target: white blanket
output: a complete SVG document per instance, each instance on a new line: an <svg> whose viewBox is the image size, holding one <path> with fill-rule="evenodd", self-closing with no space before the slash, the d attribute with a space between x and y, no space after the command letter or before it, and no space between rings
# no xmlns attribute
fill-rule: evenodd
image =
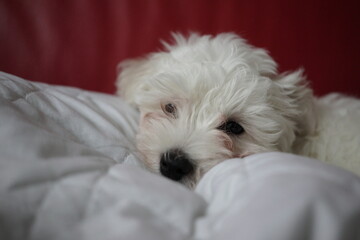
<svg viewBox="0 0 360 240"><path fill-rule="evenodd" d="M360 179L350 173L314 160L288 154L272 153L256 154L243 159L228 160L218 165L207 173L193 192L179 184L145 171L136 157L134 140L138 114L117 97L65 87L60 87L26 81L1 72L0 77L0 239L8 240L19 239L49 240L54 239L94 240L127 239L165 240L178 239L217 239L272 240L311 239L318 240L347 239L351 240L360 239Z"/></svg>

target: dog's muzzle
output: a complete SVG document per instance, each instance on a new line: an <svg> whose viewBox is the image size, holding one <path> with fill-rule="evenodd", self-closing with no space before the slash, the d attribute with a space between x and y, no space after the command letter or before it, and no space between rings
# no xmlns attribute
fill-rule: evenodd
<svg viewBox="0 0 360 240"><path fill-rule="evenodd" d="M194 169L194 167L185 153L178 149L172 149L162 155L160 161L160 171L162 175L171 179L177 181L181 180L182 178L191 173Z"/></svg>

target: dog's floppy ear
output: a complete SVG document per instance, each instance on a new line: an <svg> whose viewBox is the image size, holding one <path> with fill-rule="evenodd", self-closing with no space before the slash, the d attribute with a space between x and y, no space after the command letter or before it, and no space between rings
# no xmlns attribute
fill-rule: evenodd
<svg viewBox="0 0 360 240"><path fill-rule="evenodd" d="M269 78L276 76L277 72L277 65L275 61L273 60L265 49L251 47L248 56L245 55L249 64L256 69L257 72L262 76L267 77L271 77Z"/></svg>
<svg viewBox="0 0 360 240"><path fill-rule="evenodd" d="M233 33L223 33L214 37L213 40L214 42L218 42L218 49L221 51L222 55L224 50L223 46L233 46L231 47L225 47L230 52L225 52L225 56L226 55L230 56L234 54L238 56L240 60L244 59L246 64L257 72L262 76L269 77L274 77L277 73L277 64L265 49L254 47L248 43L245 39L238 35Z"/></svg>
<svg viewBox="0 0 360 240"><path fill-rule="evenodd" d="M314 99L312 91L308 86L308 84L303 74L303 69L296 70L298 71L284 73L279 75L273 79L278 88L280 93L278 97L283 98L282 100L278 101L279 105L284 104L283 106L277 106L281 109L286 109L283 113L286 117L290 118L296 125L296 134L299 136L303 136L310 133L314 131L315 126L315 122L314 120L315 116L313 104L314 104Z"/></svg>
<svg viewBox="0 0 360 240"><path fill-rule="evenodd" d="M122 62L118 65L118 76L116 82L117 90L117 94L121 96L129 103L135 106L138 106L136 98L139 96L139 92L143 84L146 80L146 76L149 77L154 70L149 60L145 56L145 58L126 60Z"/></svg>

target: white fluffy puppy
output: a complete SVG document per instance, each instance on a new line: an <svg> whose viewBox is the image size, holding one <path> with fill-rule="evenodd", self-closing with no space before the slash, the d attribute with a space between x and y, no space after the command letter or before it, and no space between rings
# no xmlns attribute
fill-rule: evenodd
<svg viewBox="0 0 360 240"><path fill-rule="evenodd" d="M290 73L277 74L277 65L265 50L252 47L236 34L224 33L216 36L192 34L187 38L179 34L174 34L174 44L164 43L165 51L153 53L142 59L130 60L120 63L120 72L117 83L119 89L118 93L140 110L141 116L137 140L137 146L147 167L151 170L186 185L190 188L194 187L203 174L218 163L230 158L240 158L256 153L274 151L290 152L308 156L339 165L354 171L360 174L360 104L358 100L338 95L331 95L319 100L314 98L306 83L301 70Z"/></svg>

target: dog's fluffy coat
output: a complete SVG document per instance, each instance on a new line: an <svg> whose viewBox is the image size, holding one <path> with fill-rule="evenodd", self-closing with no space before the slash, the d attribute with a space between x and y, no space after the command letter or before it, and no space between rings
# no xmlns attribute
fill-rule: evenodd
<svg viewBox="0 0 360 240"><path fill-rule="evenodd" d="M262 49L252 47L236 34L224 33L216 36L192 34L187 37L174 33L174 44L164 43L165 50L151 54L144 58L126 61L120 64L120 73L118 79L119 94L140 110L140 123L137 139L137 147L147 167L158 174L161 154L173 148L182 149L190 158L195 167L195 171L181 180L187 186L194 187L203 174L216 164L229 158L242 157L259 152L278 151L289 152L309 156L347 168L360 174L360 104L358 100L338 95L330 95L319 100L313 97L311 89L307 85L302 70L278 75L276 62ZM229 120L238 122L246 131L236 137L218 129L220 125ZM176 113L170 114L163 110L165 105L170 103L176 108Z"/></svg>

